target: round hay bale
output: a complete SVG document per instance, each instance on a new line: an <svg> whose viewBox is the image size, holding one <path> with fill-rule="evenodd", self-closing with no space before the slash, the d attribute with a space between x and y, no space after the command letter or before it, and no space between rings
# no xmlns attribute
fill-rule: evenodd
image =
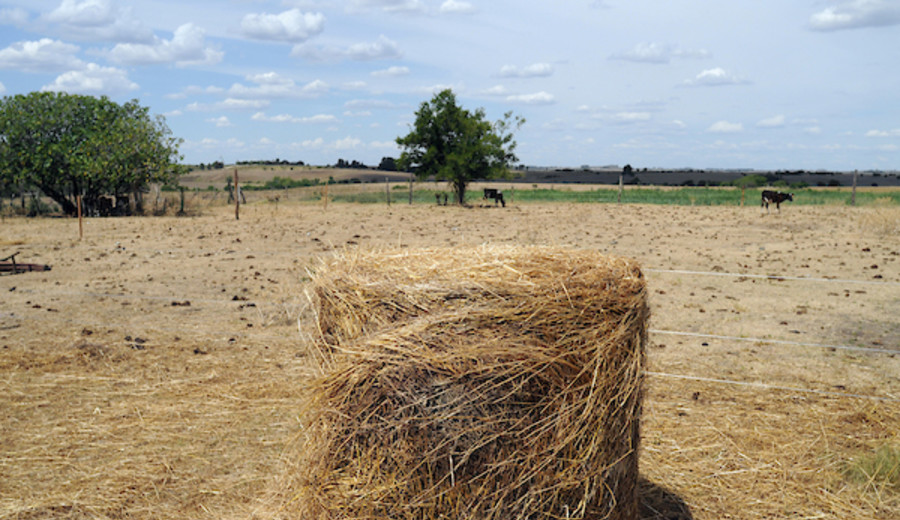
<svg viewBox="0 0 900 520"><path fill-rule="evenodd" d="M282 510L305 519L464 519L637 518L638 451L645 341L649 312L644 278L636 262L588 251L552 248L483 247L472 249L436 249L390 252L349 252L322 265L313 276L322 374L310 385L309 408L302 414L303 436L288 483L292 500Z"/></svg>

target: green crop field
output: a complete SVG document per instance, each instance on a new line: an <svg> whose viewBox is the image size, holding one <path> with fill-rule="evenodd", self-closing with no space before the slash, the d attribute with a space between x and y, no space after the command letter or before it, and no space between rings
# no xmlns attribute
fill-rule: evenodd
<svg viewBox="0 0 900 520"><path fill-rule="evenodd" d="M620 198L618 188L612 187L583 190L574 190L563 188L543 188L504 190L507 203L555 202L578 203L626 203L701 206L739 206L742 202L742 191L736 188L683 187L679 188L645 187L624 189ZM792 190L795 200L784 204L807 205L851 205L852 191L846 188L803 188ZM891 206L900 205L900 188L867 188L856 191L856 204L862 206ZM335 202L386 203L386 191L367 190L356 192L346 192L329 195L330 200ZM435 203L435 194L443 194L448 192L432 189L414 189L413 203ZM408 203L409 196L405 185L397 185L391 191L391 202L396 203ZM760 203L762 189L746 189L743 194L743 205L755 205ZM466 202L472 204L482 203L481 191L472 189L467 193Z"/></svg>

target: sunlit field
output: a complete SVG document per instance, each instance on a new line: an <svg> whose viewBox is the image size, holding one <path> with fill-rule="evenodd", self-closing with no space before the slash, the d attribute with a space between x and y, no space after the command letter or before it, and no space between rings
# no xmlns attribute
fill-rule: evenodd
<svg viewBox="0 0 900 520"><path fill-rule="evenodd" d="M650 290L651 317L640 459L642 518L897 518L900 514L897 450L900 446L900 213L894 191L859 189L854 207L847 189L803 189L779 211L761 212L758 191L733 189L626 188L618 205L618 188L506 187L506 208L481 200L481 185L472 186L469 207L436 205L434 194L447 186L415 184L411 205L407 183L374 183L247 192L238 216L222 191L185 191L185 216L178 216L180 192L151 193L144 206L165 216L85 219L80 240L77 219L5 216L0 227L0 257L18 251L18 261L48 264L53 270L0 277L0 518L277 518L298 491L282 487L293 462L286 457L298 435L304 384L313 373L308 342L314 333L306 291L320 259L353 249L404 250L436 246L543 245L592 250L638 260Z"/></svg>

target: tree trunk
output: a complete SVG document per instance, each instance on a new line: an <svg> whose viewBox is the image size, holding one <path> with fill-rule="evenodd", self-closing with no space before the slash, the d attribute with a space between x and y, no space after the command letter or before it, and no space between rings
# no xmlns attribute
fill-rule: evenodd
<svg viewBox="0 0 900 520"><path fill-rule="evenodd" d="M59 192L52 188L44 186L39 186L40 190L58 204L59 204L63 212L68 216L77 216L77 206L62 193Z"/></svg>
<svg viewBox="0 0 900 520"><path fill-rule="evenodd" d="M460 206L464 205L465 200L466 184L465 182L458 181L454 183L455 192L457 196L457 202Z"/></svg>

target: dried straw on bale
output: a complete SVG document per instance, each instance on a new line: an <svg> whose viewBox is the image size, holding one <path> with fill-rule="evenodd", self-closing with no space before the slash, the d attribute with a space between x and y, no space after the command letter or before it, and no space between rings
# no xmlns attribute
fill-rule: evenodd
<svg viewBox="0 0 900 520"><path fill-rule="evenodd" d="M319 337L315 350L321 362L321 376L312 384L308 409L304 414L304 434L290 482L292 499L283 511L308 519L439 519L637 518L638 449L646 327L649 315L644 278L635 261L568 249L483 247L475 249L435 249L416 251L347 253L320 268L313 279Z"/></svg>

